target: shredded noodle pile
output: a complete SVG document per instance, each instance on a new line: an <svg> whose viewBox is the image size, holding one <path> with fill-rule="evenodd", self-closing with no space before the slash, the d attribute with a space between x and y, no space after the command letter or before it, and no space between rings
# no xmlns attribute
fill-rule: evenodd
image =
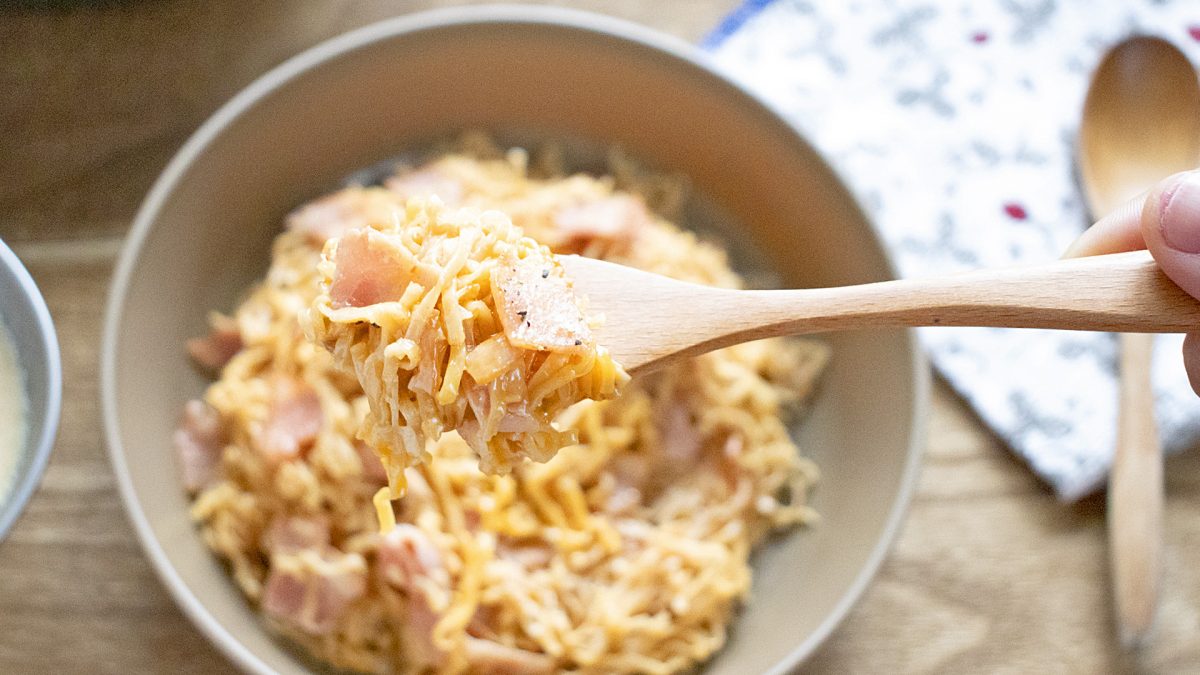
<svg viewBox="0 0 1200 675"><path fill-rule="evenodd" d="M562 268L548 248L523 235L501 211L451 210L417 197L383 229L357 228L327 242L322 263L322 292L308 316L311 337L330 351L339 365L354 374L365 392L372 411L359 435L375 449L387 471L394 499L403 495L403 468L426 459L426 442L453 428L479 456L485 473L507 473L525 457L542 463L575 439L571 432L558 430L550 423L569 407L585 399L606 400L629 378L596 341Z"/></svg>
<svg viewBox="0 0 1200 675"><path fill-rule="evenodd" d="M320 258L326 241L353 228L387 229L411 198L435 194L451 208L497 209L554 253L583 253L701 283L737 287L723 251L662 218L681 202L680 183L648 174L617 157L610 176L562 175L553 151L532 159L523 150L500 151L476 140L423 166L402 168L380 187L347 188L294 211L275 242L269 271L231 316L213 315L213 333L188 345L196 360L212 368L216 378L201 401L189 402L175 440L186 486L195 493L192 512L208 545L228 563L233 579L273 627L330 665L367 672L512 673L675 673L705 661L721 647L736 609L750 589L749 555L768 533L813 519L805 496L817 473L789 437L786 419L807 398L828 355L823 344L808 341L762 341L725 349L629 382L615 400L579 403L559 415L555 423L578 439L544 463L515 462L506 476L482 472L476 455L458 433L447 432L430 443L430 460L403 470L408 492L392 506L397 527L381 534L371 499L389 480L377 457L355 435L370 406L358 382L302 333L303 314L321 292Z"/></svg>

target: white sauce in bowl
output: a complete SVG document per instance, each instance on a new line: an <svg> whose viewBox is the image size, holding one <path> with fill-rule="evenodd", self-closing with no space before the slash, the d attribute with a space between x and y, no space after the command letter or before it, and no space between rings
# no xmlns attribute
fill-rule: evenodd
<svg viewBox="0 0 1200 675"><path fill-rule="evenodd" d="M3 502L12 488L16 469L23 451L26 433L26 422L28 405L21 368L17 361L14 342L6 326L0 323L0 502Z"/></svg>

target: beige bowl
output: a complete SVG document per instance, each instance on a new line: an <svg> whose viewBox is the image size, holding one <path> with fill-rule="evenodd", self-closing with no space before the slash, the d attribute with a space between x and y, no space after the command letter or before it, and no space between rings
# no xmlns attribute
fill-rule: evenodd
<svg viewBox="0 0 1200 675"><path fill-rule="evenodd" d="M108 307L102 354L102 390L107 440L122 495L141 541L164 582L186 613L235 663L253 672L302 672L314 665L267 632L191 524L169 442L183 403L206 386L184 356L184 339L204 332L206 311L232 308L241 292L264 272L283 214L357 170L464 129L483 128L513 140L580 139L620 146L652 166L689 175L696 190L728 214L727 236L765 252L754 263L775 270L782 284L799 287L867 282L892 277L891 266L863 214L838 179L799 134L764 104L710 69L700 52L681 42L617 20L569 11L526 8L476 8L433 12L379 23L310 49L259 79L206 122L165 170L142 206L117 269ZM834 358L815 407L797 437L823 470L813 504L824 516L819 526L786 535L756 555L753 599L737 620L729 645L706 668L709 673L783 672L801 661L829 634L859 596L893 541L916 477L928 387L927 368L909 331L881 331L832 335Z"/></svg>

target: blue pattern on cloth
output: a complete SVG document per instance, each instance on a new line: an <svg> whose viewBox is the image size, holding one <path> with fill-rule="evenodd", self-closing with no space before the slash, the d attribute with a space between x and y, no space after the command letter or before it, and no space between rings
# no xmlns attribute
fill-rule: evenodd
<svg viewBox="0 0 1200 675"><path fill-rule="evenodd" d="M1171 41L1200 63L1200 2L1140 0L1095 3L1082 0L851 0L843 3L802 0L748 0L703 41L719 67L773 104L822 151L870 214L904 276L915 277L1054 260L1088 223L1073 164L1078 120L1091 71L1109 46L1132 34L1153 34ZM1102 486L1113 454L1117 405L1116 342L1113 335L1062 331L932 327L918 332L939 371L985 421L1065 500L1076 500ZM1154 367L1157 413L1167 451L1177 451L1200 440L1200 401L1191 390L1180 362L1180 336L1158 338Z"/></svg>

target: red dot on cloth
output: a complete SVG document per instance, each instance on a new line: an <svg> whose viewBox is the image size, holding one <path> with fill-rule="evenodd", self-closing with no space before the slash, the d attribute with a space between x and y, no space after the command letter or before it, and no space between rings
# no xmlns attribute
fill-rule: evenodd
<svg viewBox="0 0 1200 675"><path fill-rule="evenodd" d="M973 43L977 44L981 44L987 42L989 38L989 34L985 31L977 31L972 34L970 39Z"/></svg>
<svg viewBox="0 0 1200 675"><path fill-rule="evenodd" d="M1021 204L1014 202L1011 202L1004 204L1003 208L1006 214L1011 218L1017 220L1026 220L1028 216L1026 209Z"/></svg>
<svg viewBox="0 0 1200 675"><path fill-rule="evenodd" d="M1195 24L1188 26L1188 33L1192 38L1198 42L1200 42L1200 24Z"/></svg>

